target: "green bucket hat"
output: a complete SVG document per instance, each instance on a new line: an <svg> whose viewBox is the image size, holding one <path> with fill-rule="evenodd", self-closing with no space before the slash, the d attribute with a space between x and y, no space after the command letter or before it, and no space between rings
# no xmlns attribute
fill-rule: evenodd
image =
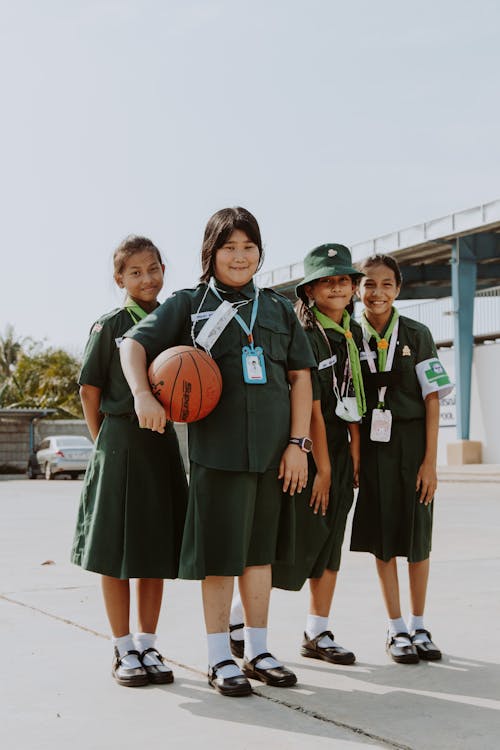
<svg viewBox="0 0 500 750"><path fill-rule="evenodd" d="M328 276L332 276L347 275L360 278L365 275L352 265L352 258L349 249L344 245L332 243L328 243L319 246L310 251L304 259L304 278L299 285L296 286L296 295L299 297L307 304L308 300L304 287L308 284L318 279Z"/></svg>

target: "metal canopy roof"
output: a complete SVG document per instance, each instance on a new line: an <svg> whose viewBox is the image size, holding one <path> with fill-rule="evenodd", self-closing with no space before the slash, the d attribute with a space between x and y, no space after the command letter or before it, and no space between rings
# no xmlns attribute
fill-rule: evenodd
<svg viewBox="0 0 500 750"><path fill-rule="evenodd" d="M471 208L353 245L351 249L354 263L377 253L390 254L396 258L401 267L404 281L400 299L436 298L451 295L451 259L453 245L462 238L470 243L477 262L477 291L500 284L500 199ZM295 299L295 286L303 277L303 264L301 262L259 274L257 278L259 286L271 286L291 299Z"/></svg>

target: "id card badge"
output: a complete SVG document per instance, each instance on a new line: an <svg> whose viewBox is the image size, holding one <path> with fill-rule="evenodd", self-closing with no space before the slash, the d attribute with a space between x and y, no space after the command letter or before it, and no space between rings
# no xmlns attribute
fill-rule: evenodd
<svg viewBox="0 0 500 750"><path fill-rule="evenodd" d="M392 415L388 409L382 410L384 409L375 408L372 412L372 419L371 423L370 440L378 442L389 442L391 437Z"/></svg>
<svg viewBox="0 0 500 750"><path fill-rule="evenodd" d="M227 301L223 301L215 311L211 315L198 334L196 338L196 343L201 347L209 351L232 319L237 314L237 309Z"/></svg>
<svg viewBox="0 0 500 750"><path fill-rule="evenodd" d="M246 346L242 350L242 365L244 382L248 384L265 384L267 381L264 357L262 347L251 348Z"/></svg>

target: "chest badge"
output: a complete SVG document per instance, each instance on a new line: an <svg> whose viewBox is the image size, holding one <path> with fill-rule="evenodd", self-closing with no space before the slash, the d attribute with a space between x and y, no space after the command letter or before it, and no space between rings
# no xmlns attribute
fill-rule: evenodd
<svg viewBox="0 0 500 750"><path fill-rule="evenodd" d="M411 356L411 352L410 348L406 345L405 345L402 350L402 356L406 357Z"/></svg>

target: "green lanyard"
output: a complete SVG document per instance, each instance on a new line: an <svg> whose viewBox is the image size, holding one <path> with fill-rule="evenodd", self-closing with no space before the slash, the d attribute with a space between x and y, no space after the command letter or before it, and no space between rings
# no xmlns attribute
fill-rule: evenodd
<svg viewBox="0 0 500 750"><path fill-rule="evenodd" d="M358 349L350 330L350 314L344 309L342 320L342 326L339 325L330 318L322 313L314 306L312 309L318 323L325 329L332 329L344 335L346 340L348 357L351 374L358 410L361 417L366 411L366 402L364 388L362 379L361 368Z"/></svg>
<svg viewBox="0 0 500 750"><path fill-rule="evenodd" d="M365 310L362 314L362 326L366 334L370 334L364 337L366 338L374 337L377 344L378 360L378 371L383 372L385 371L387 359L387 352L391 336L399 316L398 312L396 308L392 308L393 310L392 316L388 327L383 338L381 337L377 331L371 326L366 317Z"/></svg>
<svg viewBox="0 0 500 750"><path fill-rule="evenodd" d="M132 319L133 323L136 324L141 320L147 317L148 313L141 308L135 301L128 297L125 302L124 308L126 309Z"/></svg>

